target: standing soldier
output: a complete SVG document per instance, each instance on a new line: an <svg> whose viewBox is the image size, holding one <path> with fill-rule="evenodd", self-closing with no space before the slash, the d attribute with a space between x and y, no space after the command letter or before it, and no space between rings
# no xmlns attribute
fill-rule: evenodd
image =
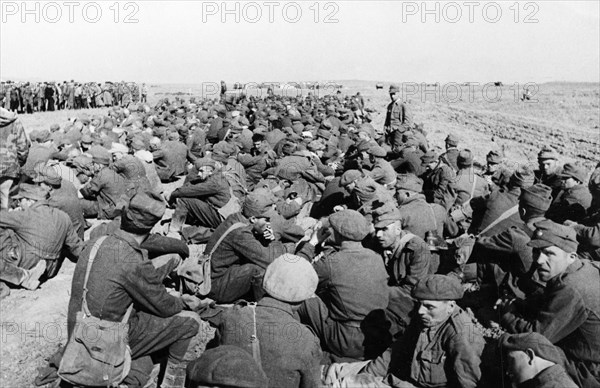
<svg viewBox="0 0 600 388"><path fill-rule="evenodd" d="M23 90L23 105L24 105L23 109L25 112L30 114L33 113L33 90L32 86L28 83L26 83Z"/></svg>
<svg viewBox="0 0 600 388"><path fill-rule="evenodd" d="M20 168L25 164L29 151L29 143L22 124L15 113L11 112L4 108L0 108L0 209L8 209L9 201L9 192L14 180L19 177Z"/></svg>
<svg viewBox="0 0 600 388"><path fill-rule="evenodd" d="M406 105L400 100L400 88L396 85L391 85L389 91L391 101L387 108L387 112L384 127L393 148L398 147L402 145L402 134L412 126L412 120L407 111Z"/></svg>
<svg viewBox="0 0 600 388"><path fill-rule="evenodd" d="M148 88L146 84L144 82L141 87L141 101L142 103L146 103L147 101Z"/></svg>

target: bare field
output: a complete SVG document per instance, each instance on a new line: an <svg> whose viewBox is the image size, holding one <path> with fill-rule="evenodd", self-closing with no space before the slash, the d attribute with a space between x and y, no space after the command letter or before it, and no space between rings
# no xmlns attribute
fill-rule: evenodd
<svg viewBox="0 0 600 388"><path fill-rule="evenodd" d="M425 95L421 93L409 96L409 105L415 121L424 124L432 146L441 150L445 136L452 132L461 139L460 148L470 148L474 153L477 161L484 162L486 153L492 148L503 149L509 163L535 163L537 152L542 145L550 145L556 148L567 161L579 161L590 169L600 161L600 84L572 84L552 83L540 85L534 97L538 102L522 102L509 84L502 88L502 95L497 101L492 89L486 97L481 87L475 89L469 94L467 88L462 89L462 101L450 102L457 94L439 92ZM66 341L66 315L74 264L65 262L58 276L42 285L38 291L12 290L10 296L1 301L0 387L32 387L39 367ZM390 83L385 83L384 90L375 90L376 82L343 81L342 94L354 94L359 90L364 97L366 105L378 110L373 116L375 126L382 126L389 97L386 91ZM102 114L107 109L90 109L79 111L59 111L20 116L27 132L48 128L55 123L65 126L68 118L85 114ZM173 99L176 92L191 93L180 96L200 95L202 89L197 85L182 85L160 86L150 85L150 103L165 97ZM284 91L291 96L298 92Z"/></svg>

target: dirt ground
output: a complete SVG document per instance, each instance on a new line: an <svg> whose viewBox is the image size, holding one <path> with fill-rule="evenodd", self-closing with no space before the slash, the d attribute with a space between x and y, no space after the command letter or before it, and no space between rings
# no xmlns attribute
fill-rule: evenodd
<svg viewBox="0 0 600 388"><path fill-rule="evenodd" d="M513 168L519 163L535 163L537 151L544 144L553 145L563 156L565 161L577 160L590 168L600 161L600 86L596 84L554 84L541 84L534 97L538 102L522 102L512 86L506 86L500 89L502 93L499 99L492 89L486 96L484 89L462 87L462 100L454 101L456 94L439 91L427 94L413 92L408 98L415 122L424 123L431 144L441 150L445 136L452 132L461 139L460 148L470 148L474 153L476 161L485 163L485 154L492 148L504 150L507 162ZM16 289L0 303L0 387L33 387L37 371L56 350L66 342L66 316L74 264L66 261L59 274L34 292ZM349 81L344 83L343 94L353 94L360 90L368 106L376 109L373 122L375 126L383 125L386 106L389 100L386 83L384 90L375 90L375 82ZM54 122L64 126L69 117L80 115L86 111L58 111L19 116L27 131L49 128ZM151 92L165 98L165 90L153 85ZM86 110L91 115L104 110ZM181 84L180 90L191 90Z"/></svg>

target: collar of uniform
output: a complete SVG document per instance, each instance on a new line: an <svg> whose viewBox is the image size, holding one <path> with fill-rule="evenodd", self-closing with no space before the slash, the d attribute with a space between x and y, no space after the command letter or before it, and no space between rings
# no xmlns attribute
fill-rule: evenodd
<svg viewBox="0 0 600 388"><path fill-rule="evenodd" d="M121 229L119 229L113 233L114 236L119 239L125 242L133 248L133 249L143 254L144 260L147 259L147 250L141 248L140 245L134 238L131 234Z"/></svg>
<svg viewBox="0 0 600 388"><path fill-rule="evenodd" d="M362 244L360 241L356 241L344 240L346 241L342 241L340 247L340 251L342 250L347 251L358 250L363 248Z"/></svg>
<svg viewBox="0 0 600 388"><path fill-rule="evenodd" d="M282 301L280 301L276 299L269 296L265 296L258 302L258 306L277 309L285 312L291 316L294 316L291 305Z"/></svg>

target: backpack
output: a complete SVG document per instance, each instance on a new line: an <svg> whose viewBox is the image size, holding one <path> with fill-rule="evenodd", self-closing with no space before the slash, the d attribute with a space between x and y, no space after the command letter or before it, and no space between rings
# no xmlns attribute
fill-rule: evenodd
<svg viewBox="0 0 600 388"><path fill-rule="evenodd" d="M227 235L236 229L246 226L244 223L238 222L230 226L221 236L208 254L195 249L190 249L190 256L181 264L177 270L177 274L182 280L183 285L182 289L186 289L196 296L205 297L211 292L211 258L218 247Z"/></svg>

